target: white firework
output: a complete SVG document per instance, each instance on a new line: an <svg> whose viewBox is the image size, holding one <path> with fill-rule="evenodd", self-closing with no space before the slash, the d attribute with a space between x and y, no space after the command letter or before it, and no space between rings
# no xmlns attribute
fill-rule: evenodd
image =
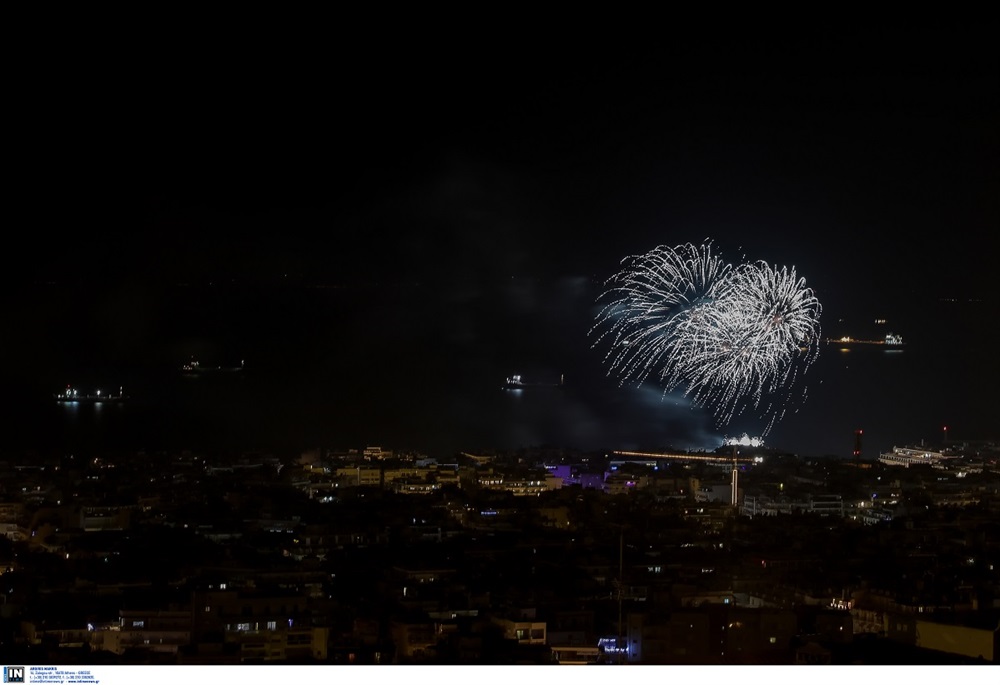
<svg viewBox="0 0 1000 685"><path fill-rule="evenodd" d="M610 299L600 312L591 334L596 336L595 346L609 340L611 346L605 358L610 373L625 381L642 383L655 374L665 393L679 389L694 405L710 409L720 426L751 406L770 419L764 432L765 436L780 418L800 375L817 358L821 304L792 269L773 267L762 261L733 267L712 253L710 242L699 246L688 243L673 248L659 247L646 254L623 260L624 268L609 280L601 299Z"/></svg>
<svg viewBox="0 0 1000 685"><path fill-rule="evenodd" d="M704 315L711 316L711 304L716 296L716 289L731 267L712 254L710 243L697 247L690 243L673 248L659 247L644 255L627 258L622 261L623 269L608 282L614 286L605 294L613 298L602 310L592 334L603 323L609 327L598 336L597 343L611 335L611 347L605 359L611 371L619 373L623 379L631 377L640 382L658 367L663 371L671 368L667 360L685 355L680 349L690 340L683 332Z"/></svg>

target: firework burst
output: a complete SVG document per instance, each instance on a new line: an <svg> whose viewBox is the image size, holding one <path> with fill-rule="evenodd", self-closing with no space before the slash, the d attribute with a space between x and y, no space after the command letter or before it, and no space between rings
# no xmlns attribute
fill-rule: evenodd
<svg viewBox="0 0 1000 685"><path fill-rule="evenodd" d="M655 376L665 392L682 391L694 405L711 409L719 427L752 406L767 420L765 436L784 412L799 379L818 354L820 303L793 268L776 268L762 261L732 266L713 253L711 242L698 246L688 243L671 248L659 247L643 255L625 258L620 271L609 279L599 301L605 302L591 331L595 347L606 343L609 349L604 359L610 373L624 382L642 383Z"/></svg>

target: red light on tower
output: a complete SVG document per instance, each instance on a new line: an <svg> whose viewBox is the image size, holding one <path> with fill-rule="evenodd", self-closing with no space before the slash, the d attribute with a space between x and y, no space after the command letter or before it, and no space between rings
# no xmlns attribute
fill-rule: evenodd
<svg viewBox="0 0 1000 685"><path fill-rule="evenodd" d="M854 458L856 459L860 458L862 446L862 437L863 431L859 429L855 431L855 445L853 453Z"/></svg>

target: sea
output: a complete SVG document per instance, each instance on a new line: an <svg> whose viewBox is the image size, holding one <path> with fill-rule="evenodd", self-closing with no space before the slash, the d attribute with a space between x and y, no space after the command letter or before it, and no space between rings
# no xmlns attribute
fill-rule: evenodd
<svg viewBox="0 0 1000 685"><path fill-rule="evenodd" d="M468 282L221 283L87 286L55 282L22 284L5 292L6 324L0 343L3 355L0 453L4 458L184 450L222 457L250 452L292 457L307 451L361 449L370 445L448 460L460 452L504 451L542 447L589 453L616 450L714 450L731 437L762 437L765 446L806 457L851 458L860 438L861 458L872 459L895 446L1000 440L997 355L987 325L995 305L985 301L931 296L890 298L883 304L832 297L822 316L823 336L883 337L887 331L901 335L906 345L899 350L825 343L788 401L769 413L746 412L720 425L709 411L650 382L637 386L608 376L604 349L591 334L602 285L591 277L567 277L490 283ZM92 404L59 403L53 396L67 386L127 394L125 402ZM180 368L193 359L205 366L243 366L240 372L190 375ZM511 391L502 386L514 374L540 386Z"/></svg>

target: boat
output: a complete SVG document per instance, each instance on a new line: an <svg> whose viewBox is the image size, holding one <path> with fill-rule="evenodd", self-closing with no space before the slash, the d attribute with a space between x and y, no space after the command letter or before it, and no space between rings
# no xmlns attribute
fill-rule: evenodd
<svg viewBox="0 0 1000 685"><path fill-rule="evenodd" d="M99 389L91 391L82 391L76 388L71 385L67 385L66 389L61 392L53 394L56 401L66 403L107 403L120 402L125 400L129 397L123 393L123 389L119 388L118 393L108 392Z"/></svg>
<svg viewBox="0 0 1000 685"><path fill-rule="evenodd" d="M560 379L558 383L548 383L528 382L524 380L520 374L516 374L508 377L502 387L502 389L509 390L518 390L531 388L558 387L564 387L564 377L560 375Z"/></svg>
<svg viewBox="0 0 1000 685"><path fill-rule="evenodd" d="M189 361L182 365L180 369L182 373L192 375L219 373L233 373L243 371L244 367L244 363L243 359L238 366L210 366L201 364L198 360L193 357Z"/></svg>
<svg viewBox="0 0 1000 685"><path fill-rule="evenodd" d="M948 455L942 452L929 450L921 446L899 447L894 446L890 453L881 453L878 458L878 462L891 466L901 466L906 467L918 465L926 465L935 466L944 461L956 459L955 455Z"/></svg>
<svg viewBox="0 0 1000 685"><path fill-rule="evenodd" d="M850 336L843 336L839 338L830 338L826 339L827 343L845 348L849 348L855 346L872 346L887 350L891 349L896 350L905 348L905 343L900 335L892 333L887 333L884 339L880 340L862 339L857 339Z"/></svg>

